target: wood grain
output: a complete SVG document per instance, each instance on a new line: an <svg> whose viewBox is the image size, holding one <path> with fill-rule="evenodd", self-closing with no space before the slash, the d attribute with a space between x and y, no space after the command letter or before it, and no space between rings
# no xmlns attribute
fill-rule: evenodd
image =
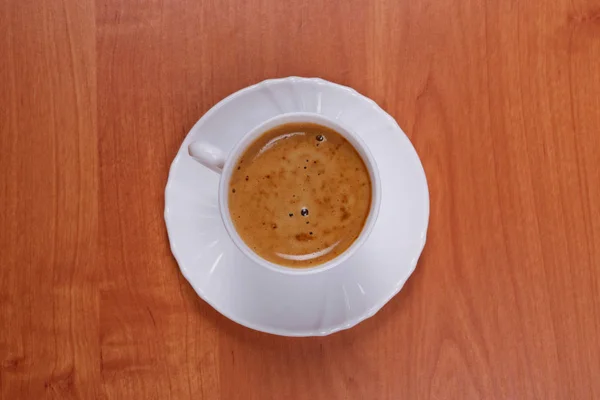
<svg viewBox="0 0 600 400"><path fill-rule="evenodd" d="M250 0L246 1L4 0L0 4L0 398L5 399L442 399L600 399L600 3L596 0L554 0L531 2L513 0L309 1ZM377 315L353 329L324 338L290 339L258 333L232 323L199 299L181 275L171 255L162 218L163 192L170 163L185 135L198 118L224 96L262 79L289 75L318 76L353 87L372 98L399 121L422 158L430 186L431 218L427 245L417 269L403 290Z"/></svg>
<svg viewBox="0 0 600 400"><path fill-rule="evenodd" d="M96 120L96 62L93 8L89 3L38 1L0 2L0 210L0 394L2 399L89 398L99 397L99 295L98 276L101 265L97 263L98 214L98 154Z"/></svg>

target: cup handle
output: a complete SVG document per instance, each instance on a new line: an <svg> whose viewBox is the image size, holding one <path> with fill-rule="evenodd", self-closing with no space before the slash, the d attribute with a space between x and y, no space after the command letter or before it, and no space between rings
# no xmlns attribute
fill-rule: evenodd
<svg viewBox="0 0 600 400"><path fill-rule="evenodd" d="M225 153L220 149L206 142L197 141L192 143L188 146L188 153L193 159L215 172L221 174L225 163Z"/></svg>

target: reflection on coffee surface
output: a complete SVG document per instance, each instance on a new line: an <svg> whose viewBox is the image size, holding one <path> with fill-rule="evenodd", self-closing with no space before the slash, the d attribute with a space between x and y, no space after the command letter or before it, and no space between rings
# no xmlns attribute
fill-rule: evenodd
<svg viewBox="0 0 600 400"><path fill-rule="evenodd" d="M371 206L371 182L368 171L361 157L353 146L338 133L326 127L310 123L291 123L279 126L265 133L252 143L237 161L230 180L229 195L229 210L236 230L247 245L263 258L276 264L293 267L312 267L326 262L340 255L357 239L363 228Z"/></svg>

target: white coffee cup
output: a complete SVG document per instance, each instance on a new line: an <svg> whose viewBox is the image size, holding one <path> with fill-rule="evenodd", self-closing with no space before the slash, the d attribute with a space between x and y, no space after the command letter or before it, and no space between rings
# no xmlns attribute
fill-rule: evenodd
<svg viewBox="0 0 600 400"><path fill-rule="evenodd" d="M360 137L335 121L319 114L302 112L297 112L278 115L262 123L243 136L235 145L228 155L222 150L209 143L202 141L197 141L190 144L188 148L189 155L203 165L221 175L218 194L220 213L228 234L239 249L248 257L256 263L272 270L283 273L295 275L303 275L326 271L341 264L350 257L365 243L375 224L379 211L381 199L381 183L376 163L369 149ZM295 268L276 264L264 259L254 252L241 238L235 228L230 215L228 203L228 196L229 182L235 165L248 146L264 133L276 127L288 123L313 123L321 125L336 131L352 144L362 158L369 172L372 188L371 207L363 229L357 239L342 253L335 258L322 264L307 268Z"/></svg>

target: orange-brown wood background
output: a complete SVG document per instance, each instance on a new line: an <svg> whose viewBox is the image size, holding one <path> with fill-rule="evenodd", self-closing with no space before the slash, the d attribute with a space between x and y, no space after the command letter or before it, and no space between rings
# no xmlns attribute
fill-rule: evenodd
<svg viewBox="0 0 600 400"><path fill-rule="evenodd" d="M596 0L337 0L202 0L1 0L0 9L0 398L11 399L600 399L600 3ZM417 269L402 291L374 317L349 330L324 338L283 338L255 332L228 321L199 299L181 275L170 253L163 218L163 192L170 163L185 135L199 117L224 96L263 79L290 75L317 76L353 87L372 98L399 121L419 152L429 180L431 213L428 242Z"/></svg>

